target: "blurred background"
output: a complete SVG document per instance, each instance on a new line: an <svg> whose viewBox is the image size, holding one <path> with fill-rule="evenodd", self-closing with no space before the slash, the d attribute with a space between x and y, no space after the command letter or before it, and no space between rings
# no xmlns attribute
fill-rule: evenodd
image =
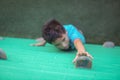
<svg viewBox="0 0 120 80"><path fill-rule="evenodd" d="M14 37L19 38L17 37L24 38L30 38L35 39L39 37L41 37L41 29L43 24L48 20L52 18L54 18L61 22L63 25L66 24L72 24L76 26L78 28L82 30L86 38L88 44L89 43L97 44L101 44L105 41L111 41L115 42L116 45L120 45L120 0L0 0L0 36Z"/></svg>

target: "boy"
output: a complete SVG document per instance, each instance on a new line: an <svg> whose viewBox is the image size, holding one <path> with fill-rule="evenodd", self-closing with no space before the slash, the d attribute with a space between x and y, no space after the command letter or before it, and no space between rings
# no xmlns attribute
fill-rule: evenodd
<svg viewBox="0 0 120 80"><path fill-rule="evenodd" d="M74 58L73 62L75 62L78 57L78 56L83 55L87 56L91 58L93 57L85 50L85 49L83 45L85 43L85 39L82 33L78 31L75 27L76 26L70 25L72 24L68 25L61 25L57 20L53 19L49 21L43 26L42 35L43 38L41 38L42 42L41 43L33 44L33 46L41 46L45 45L46 42L52 44L58 48L58 49L66 51L76 49L77 51L76 57Z"/></svg>

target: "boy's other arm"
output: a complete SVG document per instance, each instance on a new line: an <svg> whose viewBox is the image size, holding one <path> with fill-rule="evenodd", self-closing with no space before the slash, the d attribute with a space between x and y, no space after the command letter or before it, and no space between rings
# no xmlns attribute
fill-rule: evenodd
<svg viewBox="0 0 120 80"><path fill-rule="evenodd" d="M31 44L31 46L45 46L46 42L38 42L40 43Z"/></svg>
<svg viewBox="0 0 120 80"><path fill-rule="evenodd" d="M32 46L45 46L46 42L44 39L38 42L39 43L29 44Z"/></svg>

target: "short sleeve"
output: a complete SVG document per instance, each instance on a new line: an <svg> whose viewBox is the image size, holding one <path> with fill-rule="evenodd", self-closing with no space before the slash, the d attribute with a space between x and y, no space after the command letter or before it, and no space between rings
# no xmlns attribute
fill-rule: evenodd
<svg viewBox="0 0 120 80"><path fill-rule="evenodd" d="M64 25L64 27L66 31L70 41L70 45L72 49L76 48L74 46L74 40L76 39L80 39L82 42L83 43L87 42L85 40L85 39L84 35L80 32L78 30L74 25L70 24L68 25Z"/></svg>
<svg viewBox="0 0 120 80"><path fill-rule="evenodd" d="M77 28L73 25L71 25L71 31L70 38L73 43L75 39L79 39L83 42L81 43L85 43L85 38L83 34L79 32Z"/></svg>

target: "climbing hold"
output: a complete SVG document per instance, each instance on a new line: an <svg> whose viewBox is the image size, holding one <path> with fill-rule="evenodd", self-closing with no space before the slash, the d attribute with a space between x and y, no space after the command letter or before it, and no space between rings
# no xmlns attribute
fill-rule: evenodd
<svg viewBox="0 0 120 80"><path fill-rule="evenodd" d="M7 58L6 54L1 48L0 51L0 59L2 59L6 60Z"/></svg>
<svg viewBox="0 0 120 80"><path fill-rule="evenodd" d="M110 48L116 47L115 46L114 42L110 41L107 41L103 43L103 47Z"/></svg>
<svg viewBox="0 0 120 80"><path fill-rule="evenodd" d="M76 68L91 68L92 66L92 59L90 57L86 56L79 56L76 61L75 64Z"/></svg>

